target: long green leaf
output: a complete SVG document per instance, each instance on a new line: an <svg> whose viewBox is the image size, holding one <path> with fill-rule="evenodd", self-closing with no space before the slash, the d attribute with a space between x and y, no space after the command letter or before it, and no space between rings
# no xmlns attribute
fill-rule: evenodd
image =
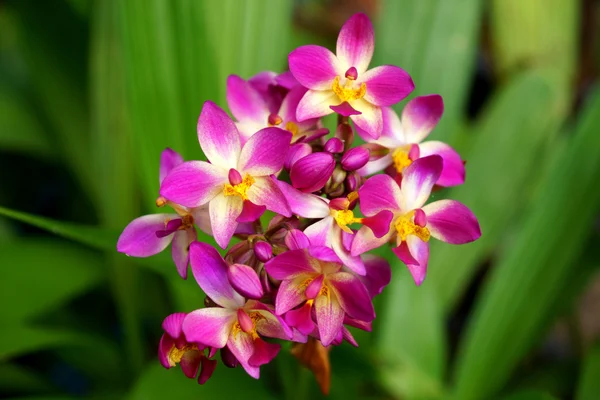
<svg viewBox="0 0 600 400"><path fill-rule="evenodd" d="M575 262L584 246L600 201L600 190L596 184L600 176L600 144L597 134L600 124L600 92L596 92L586 108L569 147L545 179L539 194L530 209L526 210L522 229L515 233L511 247L506 248L481 296L464 340L456 374L456 397L462 399L475 399L488 397L501 387L522 355L527 351L553 303L554 298L563 290L571 269L579 267Z"/></svg>
<svg viewBox="0 0 600 400"><path fill-rule="evenodd" d="M28 369L15 364L8 363L0 364L0 390L4 393L43 393L43 392L47 393L56 390L43 376Z"/></svg>
<svg viewBox="0 0 600 400"><path fill-rule="evenodd" d="M577 388L576 395L576 400L593 400L597 399L600 392L600 345L597 345L592 348L586 356L584 360Z"/></svg>

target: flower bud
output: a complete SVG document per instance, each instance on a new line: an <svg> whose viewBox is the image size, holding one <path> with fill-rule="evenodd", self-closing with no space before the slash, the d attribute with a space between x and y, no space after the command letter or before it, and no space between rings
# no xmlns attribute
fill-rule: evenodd
<svg viewBox="0 0 600 400"><path fill-rule="evenodd" d="M368 162L369 158L369 152L366 148L362 147L356 147L347 151L343 156L341 160L341 164L343 168L347 171L353 171L357 170L361 168Z"/></svg>
<svg viewBox="0 0 600 400"><path fill-rule="evenodd" d="M259 260L264 263L271 259L273 255L272 249L271 245L267 242L263 241L258 241L258 242L254 244L254 251L257 258Z"/></svg>
<svg viewBox="0 0 600 400"><path fill-rule="evenodd" d="M234 368L238 366L239 365L239 361L237 359L230 350L226 347L225 347L220 350L220 353L221 359L224 365L229 368Z"/></svg>
<svg viewBox="0 0 600 400"><path fill-rule="evenodd" d="M351 192L356 191L362 182L362 178L355 172L348 174L345 181L346 191Z"/></svg>
<svg viewBox="0 0 600 400"><path fill-rule="evenodd" d="M324 146L324 150L330 153L340 153L344 151L344 143L338 138L335 137L331 138L326 142Z"/></svg>
<svg viewBox="0 0 600 400"><path fill-rule="evenodd" d="M245 297L253 299L260 299L264 294L259 277L255 270L249 266L242 264L232 264L227 271L227 277L233 288L239 293Z"/></svg>
<svg viewBox="0 0 600 400"><path fill-rule="evenodd" d="M306 143L297 143L292 145L289 150L286 159L284 163L284 169L290 170L295 163L302 158L312 153L312 149L310 145Z"/></svg>
<svg viewBox="0 0 600 400"><path fill-rule="evenodd" d="M292 167L290 173L290 178L293 186L303 192L311 193L320 190L330 178L334 170L336 163L332 155L326 152L318 152L306 156L297 161Z"/></svg>

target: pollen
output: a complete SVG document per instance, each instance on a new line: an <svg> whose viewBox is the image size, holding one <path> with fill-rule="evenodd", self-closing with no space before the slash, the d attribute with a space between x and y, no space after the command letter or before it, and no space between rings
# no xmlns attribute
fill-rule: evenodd
<svg viewBox="0 0 600 400"><path fill-rule="evenodd" d="M330 214L334 219L339 227L343 230L348 233L353 233L351 229L347 226L355 223L359 223L363 220L360 218L355 218L354 214L352 210L330 210Z"/></svg>
<svg viewBox="0 0 600 400"><path fill-rule="evenodd" d="M296 136L298 133L299 129L297 125L293 122L287 122L285 125L285 130L289 131L294 136Z"/></svg>
<svg viewBox="0 0 600 400"><path fill-rule="evenodd" d="M400 147L395 150L392 154L392 158L395 168L398 173L402 173L404 169L411 165L413 161L409 158L409 154L405 147Z"/></svg>
<svg viewBox="0 0 600 400"><path fill-rule="evenodd" d="M244 201L248 199L247 192L250 187L254 184L255 180L252 176L246 175L242 181L242 182L236 185L226 184L224 186L223 192L225 196L237 196L241 197Z"/></svg>
<svg viewBox="0 0 600 400"><path fill-rule="evenodd" d="M430 233L427 227L422 227L414 223L413 219L414 211L412 211L397 219L395 223L395 227L401 240L404 242L409 235L415 235L424 242L428 242L430 238Z"/></svg>
<svg viewBox="0 0 600 400"><path fill-rule="evenodd" d="M169 352L167 358L171 367L177 366L175 365L180 362L182 358L188 350L189 351L198 350L197 345L193 344L188 344L181 348L178 348L174 345Z"/></svg>
<svg viewBox="0 0 600 400"><path fill-rule="evenodd" d="M348 78L344 86L340 86L340 77L336 76L333 81L332 88L333 92L338 96L341 102L356 100L360 99L365 96L367 88L364 82L357 88L354 87L354 81Z"/></svg>

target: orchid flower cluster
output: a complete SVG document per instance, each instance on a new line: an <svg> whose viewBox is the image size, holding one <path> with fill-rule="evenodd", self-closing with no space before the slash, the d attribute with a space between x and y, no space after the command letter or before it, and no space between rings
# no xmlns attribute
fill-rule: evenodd
<svg viewBox="0 0 600 400"><path fill-rule="evenodd" d="M184 161L177 152L167 149L161 154L159 207L169 206L173 212L143 216L129 223L118 240L117 250L133 257L149 257L171 246L173 261L180 276L186 280L189 265L197 283L207 297L204 306L194 311L169 315L163 322L164 333L159 344L159 360L166 369L180 364L185 375L204 384L215 370L217 350L226 367L241 365L250 376L258 379L260 366L269 363L282 348L275 338L301 345L308 342L327 348L346 342L358 346L349 327L370 331L375 315L372 300L392 279L389 262L366 252L387 244L409 270L418 286L425 280L431 237L453 244L469 243L481 236L477 219L465 205L451 199L427 203L433 189L463 184L466 173L460 155L445 143L425 140L443 114L443 99L438 95L414 97L398 116L391 107L409 95L415 87L410 76L402 68L386 65L369 69L374 47L374 35L371 22L365 14L356 14L345 23L338 37L336 53L319 46L307 45L290 52L288 73L263 72L247 80L231 75L227 81L227 102L234 119L212 101L204 103L197 126L198 141L207 161ZM333 135L323 125L322 117L335 112L339 122ZM197 228L213 237L219 249L198 241ZM355 145L355 134L366 143Z"/></svg>

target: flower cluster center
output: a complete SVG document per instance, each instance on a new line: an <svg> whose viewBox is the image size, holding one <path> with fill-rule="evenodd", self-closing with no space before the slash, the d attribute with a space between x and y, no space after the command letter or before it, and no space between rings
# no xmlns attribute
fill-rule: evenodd
<svg viewBox="0 0 600 400"><path fill-rule="evenodd" d="M236 321L232 328L231 333L235 339L239 333L243 331L251 335L253 339L259 338L259 336L256 330L256 326L259 321L266 319L261 313L254 311L248 313L248 317L249 316L252 323L252 327L249 331L243 329L239 321L240 320Z"/></svg>
<svg viewBox="0 0 600 400"><path fill-rule="evenodd" d="M250 175L246 175L242 181L242 182L236 185L232 185L228 183L224 185L223 192L225 196L235 196L235 195L239 196L244 200L248 200L247 192L250 187L255 183L255 179Z"/></svg>
<svg viewBox="0 0 600 400"><path fill-rule="evenodd" d="M428 242L430 238L430 233L427 227L423 227L416 224L413 222L414 211L412 211L397 219L395 223L395 227L401 240L405 241L408 235L415 235L423 241Z"/></svg>
<svg viewBox="0 0 600 400"><path fill-rule="evenodd" d="M362 82L358 88L355 87L353 80L347 78L343 87L340 83L340 77L336 76L333 81L332 88L333 92L337 95L342 102L345 102L360 99L365 96L367 88L366 83Z"/></svg>
<svg viewBox="0 0 600 400"><path fill-rule="evenodd" d="M360 218L355 218L354 214L352 210L331 210L330 213L336 222L339 227L343 230L348 233L353 233L351 229L347 226L355 223L359 223L363 220Z"/></svg>
<svg viewBox="0 0 600 400"><path fill-rule="evenodd" d="M395 168L398 173L402 173L404 169L411 165L413 161L409 157L409 153L402 147L396 149L392 154L392 158Z"/></svg>

